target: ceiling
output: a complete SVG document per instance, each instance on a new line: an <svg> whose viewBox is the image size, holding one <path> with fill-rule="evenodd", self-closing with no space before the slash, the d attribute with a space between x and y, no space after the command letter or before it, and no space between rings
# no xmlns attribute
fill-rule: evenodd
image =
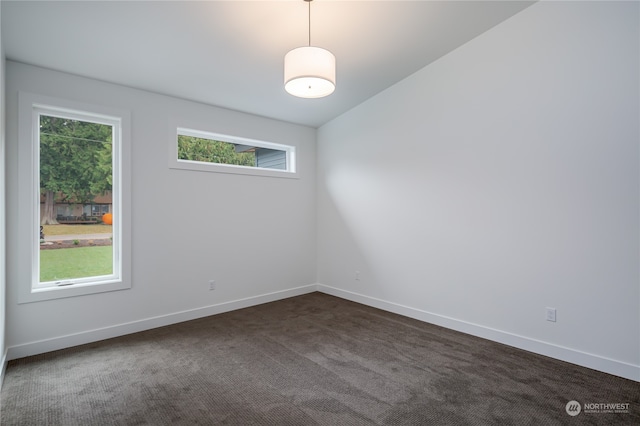
<svg viewBox="0 0 640 426"><path fill-rule="evenodd" d="M2 0L2 39L8 59L195 101L309 126L318 127L413 73L532 4L526 1L359 1L316 0L311 3L311 43L329 50L337 57L337 84L334 94L322 99L299 99L286 93L283 86L283 59L287 51L308 43L308 4L301 0L263 1L70 1L12 1Z"/></svg>

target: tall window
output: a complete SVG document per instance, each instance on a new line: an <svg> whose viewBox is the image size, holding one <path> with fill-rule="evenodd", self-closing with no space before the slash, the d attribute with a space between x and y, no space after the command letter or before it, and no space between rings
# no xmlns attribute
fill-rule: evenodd
<svg viewBox="0 0 640 426"><path fill-rule="evenodd" d="M20 204L25 219L19 223L21 237L18 248L21 263L29 259L30 267L19 268L26 274L24 281L30 285L20 291L20 302L26 302L130 288L129 236L124 231L130 229L128 207L123 206L123 200L130 200L128 185L123 185L128 178L129 160L123 162L123 132L123 127L129 123L128 113L106 108L83 106L76 108L74 103L66 101L38 102L41 98L35 95L21 94L19 133L21 139L19 168L20 172Z"/></svg>
<svg viewBox="0 0 640 426"><path fill-rule="evenodd" d="M119 279L118 234L113 232L119 220L118 215L107 218L96 222L93 217L108 212L108 207L94 206L88 216L85 212L62 223L58 221L57 211L59 205L71 203L81 205L90 203L97 197L112 192L115 211L118 210L118 179L114 172L114 156L118 151L114 148L119 144L120 120L116 118L99 116L78 111L62 111L44 107L38 107L33 109L37 117L38 131L39 197L42 201L39 210L39 223L43 228L44 239L39 239L38 281L34 288L43 288Z"/></svg>

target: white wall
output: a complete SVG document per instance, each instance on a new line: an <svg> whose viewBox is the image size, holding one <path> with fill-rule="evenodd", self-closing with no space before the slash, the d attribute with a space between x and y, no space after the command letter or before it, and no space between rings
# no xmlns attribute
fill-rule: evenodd
<svg viewBox="0 0 640 426"><path fill-rule="evenodd" d="M5 83L5 56L1 33L2 33L0 24L0 390L2 385L6 363L6 344L5 340L6 328L6 316L5 299L6 295L5 246L5 153Z"/></svg>
<svg viewBox="0 0 640 426"><path fill-rule="evenodd" d="M328 292L640 381L639 202L639 3L545 2L536 4L319 129L318 136L318 277ZM545 321L545 307L557 308L557 323Z"/></svg>
<svg viewBox="0 0 640 426"><path fill-rule="evenodd" d="M7 119L7 223L16 223L20 212L17 203L17 108L19 91L132 111L132 289L35 303L17 304L18 277L16 253L8 249L7 340L9 359L209 314L313 290L316 280L315 129L299 126L132 89L8 61L6 73ZM170 124L181 118L192 125L225 134L297 146L299 180L169 169L169 144L176 130ZM19 237L14 227L8 226L7 247L15 246ZM209 279L216 279L218 289L209 292Z"/></svg>

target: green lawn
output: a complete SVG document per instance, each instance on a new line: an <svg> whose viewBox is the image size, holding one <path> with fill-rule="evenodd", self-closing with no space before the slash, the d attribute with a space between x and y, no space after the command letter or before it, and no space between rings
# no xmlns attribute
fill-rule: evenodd
<svg viewBox="0 0 640 426"><path fill-rule="evenodd" d="M40 282L55 281L65 279L107 275L112 274L112 246L98 246L96 247L84 247L64 249L49 249L40 251Z"/></svg>

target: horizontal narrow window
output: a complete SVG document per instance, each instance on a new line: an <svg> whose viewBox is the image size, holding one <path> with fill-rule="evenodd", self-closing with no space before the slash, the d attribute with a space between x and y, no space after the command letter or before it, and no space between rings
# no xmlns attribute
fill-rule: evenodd
<svg viewBox="0 0 640 426"><path fill-rule="evenodd" d="M236 137L183 128L177 128L177 136L171 151L171 167L175 168L232 173L249 174L268 176L283 176L295 174L295 147L287 145Z"/></svg>

